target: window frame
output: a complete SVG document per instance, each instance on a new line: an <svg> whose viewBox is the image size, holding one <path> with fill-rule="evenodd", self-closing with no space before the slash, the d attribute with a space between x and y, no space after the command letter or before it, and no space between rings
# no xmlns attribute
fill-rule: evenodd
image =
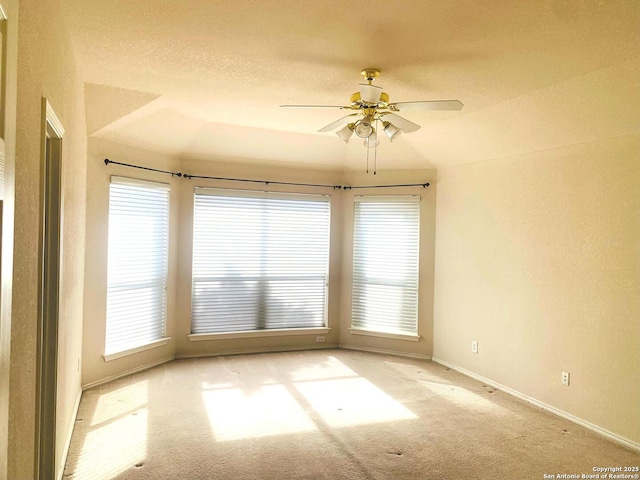
<svg viewBox="0 0 640 480"><path fill-rule="evenodd" d="M351 334L411 341L418 341L421 337L419 333L419 320L420 290L419 286L421 221L421 197L417 195L408 194L404 195L369 195L353 196L353 212L352 267L350 313L350 323L349 330ZM394 330L378 328L374 325L361 326L355 321L356 285L366 283L366 279L358 279L357 255L358 243L358 204L366 203L390 204L397 203L414 203L418 205L415 229L416 238L415 271L414 275L415 289L415 330L409 331L400 329ZM411 288L411 285L404 284L402 288Z"/></svg>
<svg viewBox="0 0 640 480"><path fill-rule="evenodd" d="M111 175L109 186L109 214L107 261L107 284L104 351L103 357L105 361L110 361L150 349L166 345L171 338L167 334L168 300L169 278L170 223L171 212L171 185L167 183L113 175ZM166 192L166 204L157 205L153 208L163 207L164 212L162 218L165 224L164 238L164 244L157 247L164 250L164 256L162 268L161 286L158 291L162 291L161 305L157 305L162 311L160 323L160 335L143 343L118 350L109 350L108 345L109 337L108 333L109 327L109 291L111 286L109 282L109 273L111 265L112 253L110 242L112 223L111 217L112 213L112 185L118 185Z"/></svg>
<svg viewBox="0 0 640 480"><path fill-rule="evenodd" d="M245 189L233 189L210 187L195 187L193 195L193 213L191 281L191 332L188 336L189 340L195 342L216 339L226 339L305 335L316 334L326 334L330 332L328 315L329 291L329 272L331 241L331 220L332 200L331 195L316 193L282 192L270 191L260 191ZM324 300L321 326L309 326L221 331L202 332L194 333L194 301L196 277L194 274L196 258L196 251L195 247L197 235L196 230L196 204L198 195L205 195L225 197L235 197L251 199L284 200L292 201L299 200L326 203L327 209L326 230L326 264L324 272Z"/></svg>

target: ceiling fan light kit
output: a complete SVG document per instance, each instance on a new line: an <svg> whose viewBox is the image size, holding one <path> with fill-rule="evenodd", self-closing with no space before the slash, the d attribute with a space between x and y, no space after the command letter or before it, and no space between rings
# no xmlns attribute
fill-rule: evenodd
<svg viewBox="0 0 640 480"><path fill-rule="evenodd" d="M400 135L402 131L402 130L397 127L391 123L387 121L383 121L383 130L391 142L392 142L397 139Z"/></svg>
<svg viewBox="0 0 640 480"><path fill-rule="evenodd" d="M355 125L354 123L350 123L345 126L341 129L336 132L336 135L346 143L348 143L349 140L353 134L355 129Z"/></svg>
<svg viewBox="0 0 640 480"><path fill-rule="evenodd" d="M374 148L378 146L379 145L379 141L377 135L378 134L374 131L371 135L364 140L363 145L367 148Z"/></svg>
<svg viewBox="0 0 640 480"><path fill-rule="evenodd" d="M362 119L357 121L355 124L355 131L356 135L362 138L367 138L373 134L375 130L372 124L373 124L374 120L372 116L367 116Z"/></svg>
<svg viewBox="0 0 640 480"><path fill-rule="evenodd" d="M379 76L379 69L368 68L361 71L362 75L368 83L359 85L359 91L352 94L350 98L350 104L346 106L320 105L281 105L281 107L292 108L337 108L357 111L318 130L320 132L325 132L340 129L335 132L340 139L347 143L354 133L359 137L365 139L364 145L367 149L375 148L380 144L374 124L381 123L382 129L391 142L397 139L402 131L409 133L418 130L420 126L394 113L404 110L435 110L462 110L463 104L458 100L419 101L390 103L388 94L382 91L382 87L376 86L371 83ZM362 117L355 121L352 117Z"/></svg>

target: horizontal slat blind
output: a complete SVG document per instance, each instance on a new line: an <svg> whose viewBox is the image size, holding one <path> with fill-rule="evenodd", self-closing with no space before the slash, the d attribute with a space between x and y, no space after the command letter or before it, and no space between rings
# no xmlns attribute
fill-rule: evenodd
<svg viewBox="0 0 640 480"><path fill-rule="evenodd" d="M242 196L220 192L195 191L193 263L192 310L192 333L208 333L290 328L321 327L325 325L328 266L330 205L327 197L294 195L288 196L243 192Z"/></svg>
<svg viewBox="0 0 640 480"><path fill-rule="evenodd" d="M418 273L419 233L419 197L406 196L390 198L355 197L355 210L352 301L352 327L388 333L417 333Z"/></svg>
<svg viewBox="0 0 640 480"><path fill-rule="evenodd" d="M136 184L130 180L113 178L110 186L108 260L107 318L105 354L112 354L147 344L163 337L165 329L169 214L169 191L166 185L147 182Z"/></svg>

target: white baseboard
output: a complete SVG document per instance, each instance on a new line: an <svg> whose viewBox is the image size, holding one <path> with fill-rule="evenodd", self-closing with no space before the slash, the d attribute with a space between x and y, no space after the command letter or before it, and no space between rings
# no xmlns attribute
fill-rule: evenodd
<svg viewBox="0 0 640 480"><path fill-rule="evenodd" d="M389 355L423 360L431 360L432 357L428 355L407 353L390 350L359 346L355 345L347 344L339 344L339 348L344 349L362 351Z"/></svg>
<svg viewBox="0 0 640 480"><path fill-rule="evenodd" d="M83 391L108 383L117 379L131 375L142 371L147 370L171 361L177 358L173 355L160 359L160 360L137 367L114 375L109 376L93 382L91 382L82 386Z"/></svg>
<svg viewBox="0 0 640 480"><path fill-rule="evenodd" d="M77 396L73 409L73 411L67 437L65 443L62 456L60 465L57 466L57 470L56 477L58 480L62 480L67 458L76 421L82 396L82 389L80 389Z"/></svg>
<svg viewBox="0 0 640 480"><path fill-rule="evenodd" d="M295 351L319 350L339 348L337 344L321 344L323 345L311 346L285 347L279 348L272 347L259 349L228 350L220 352L213 352L190 354L176 354L175 359L184 359L203 358L220 356L252 354L267 353L292 352Z"/></svg>
<svg viewBox="0 0 640 480"><path fill-rule="evenodd" d="M432 361L442 365L495 388L527 402L553 414L570 421L620 444L637 451L640 451L640 444L605 429L599 426L547 404L527 395L512 389L499 383L441 359L433 356Z"/></svg>

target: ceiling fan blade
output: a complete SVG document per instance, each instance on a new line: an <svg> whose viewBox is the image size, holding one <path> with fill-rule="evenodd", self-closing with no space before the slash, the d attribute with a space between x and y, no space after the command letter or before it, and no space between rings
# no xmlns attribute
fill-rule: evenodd
<svg viewBox="0 0 640 480"><path fill-rule="evenodd" d="M434 111L443 111L447 110L454 111L462 109L463 105L459 100L439 100L437 101L426 101L400 102L394 103L389 105L390 109L397 111L421 110Z"/></svg>
<svg viewBox="0 0 640 480"><path fill-rule="evenodd" d="M351 118L360 114L351 114L346 116L345 116L334 122L318 130L318 132L325 132L333 130L346 124L349 123L350 116Z"/></svg>
<svg viewBox="0 0 640 480"><path fill-rule="evenodd" d="M416 131L422 127L404 118L399 116L392 113L385 113L383 117L385 121L389 121L406 133L410 133Z"/></svg>
<svg viewBox="0 0 640 480"><path fill-rule="evenodd" d="M326 105L280 105L280 108L332 108L347 109L351 108L350 106L346 106Z"/></svg>

